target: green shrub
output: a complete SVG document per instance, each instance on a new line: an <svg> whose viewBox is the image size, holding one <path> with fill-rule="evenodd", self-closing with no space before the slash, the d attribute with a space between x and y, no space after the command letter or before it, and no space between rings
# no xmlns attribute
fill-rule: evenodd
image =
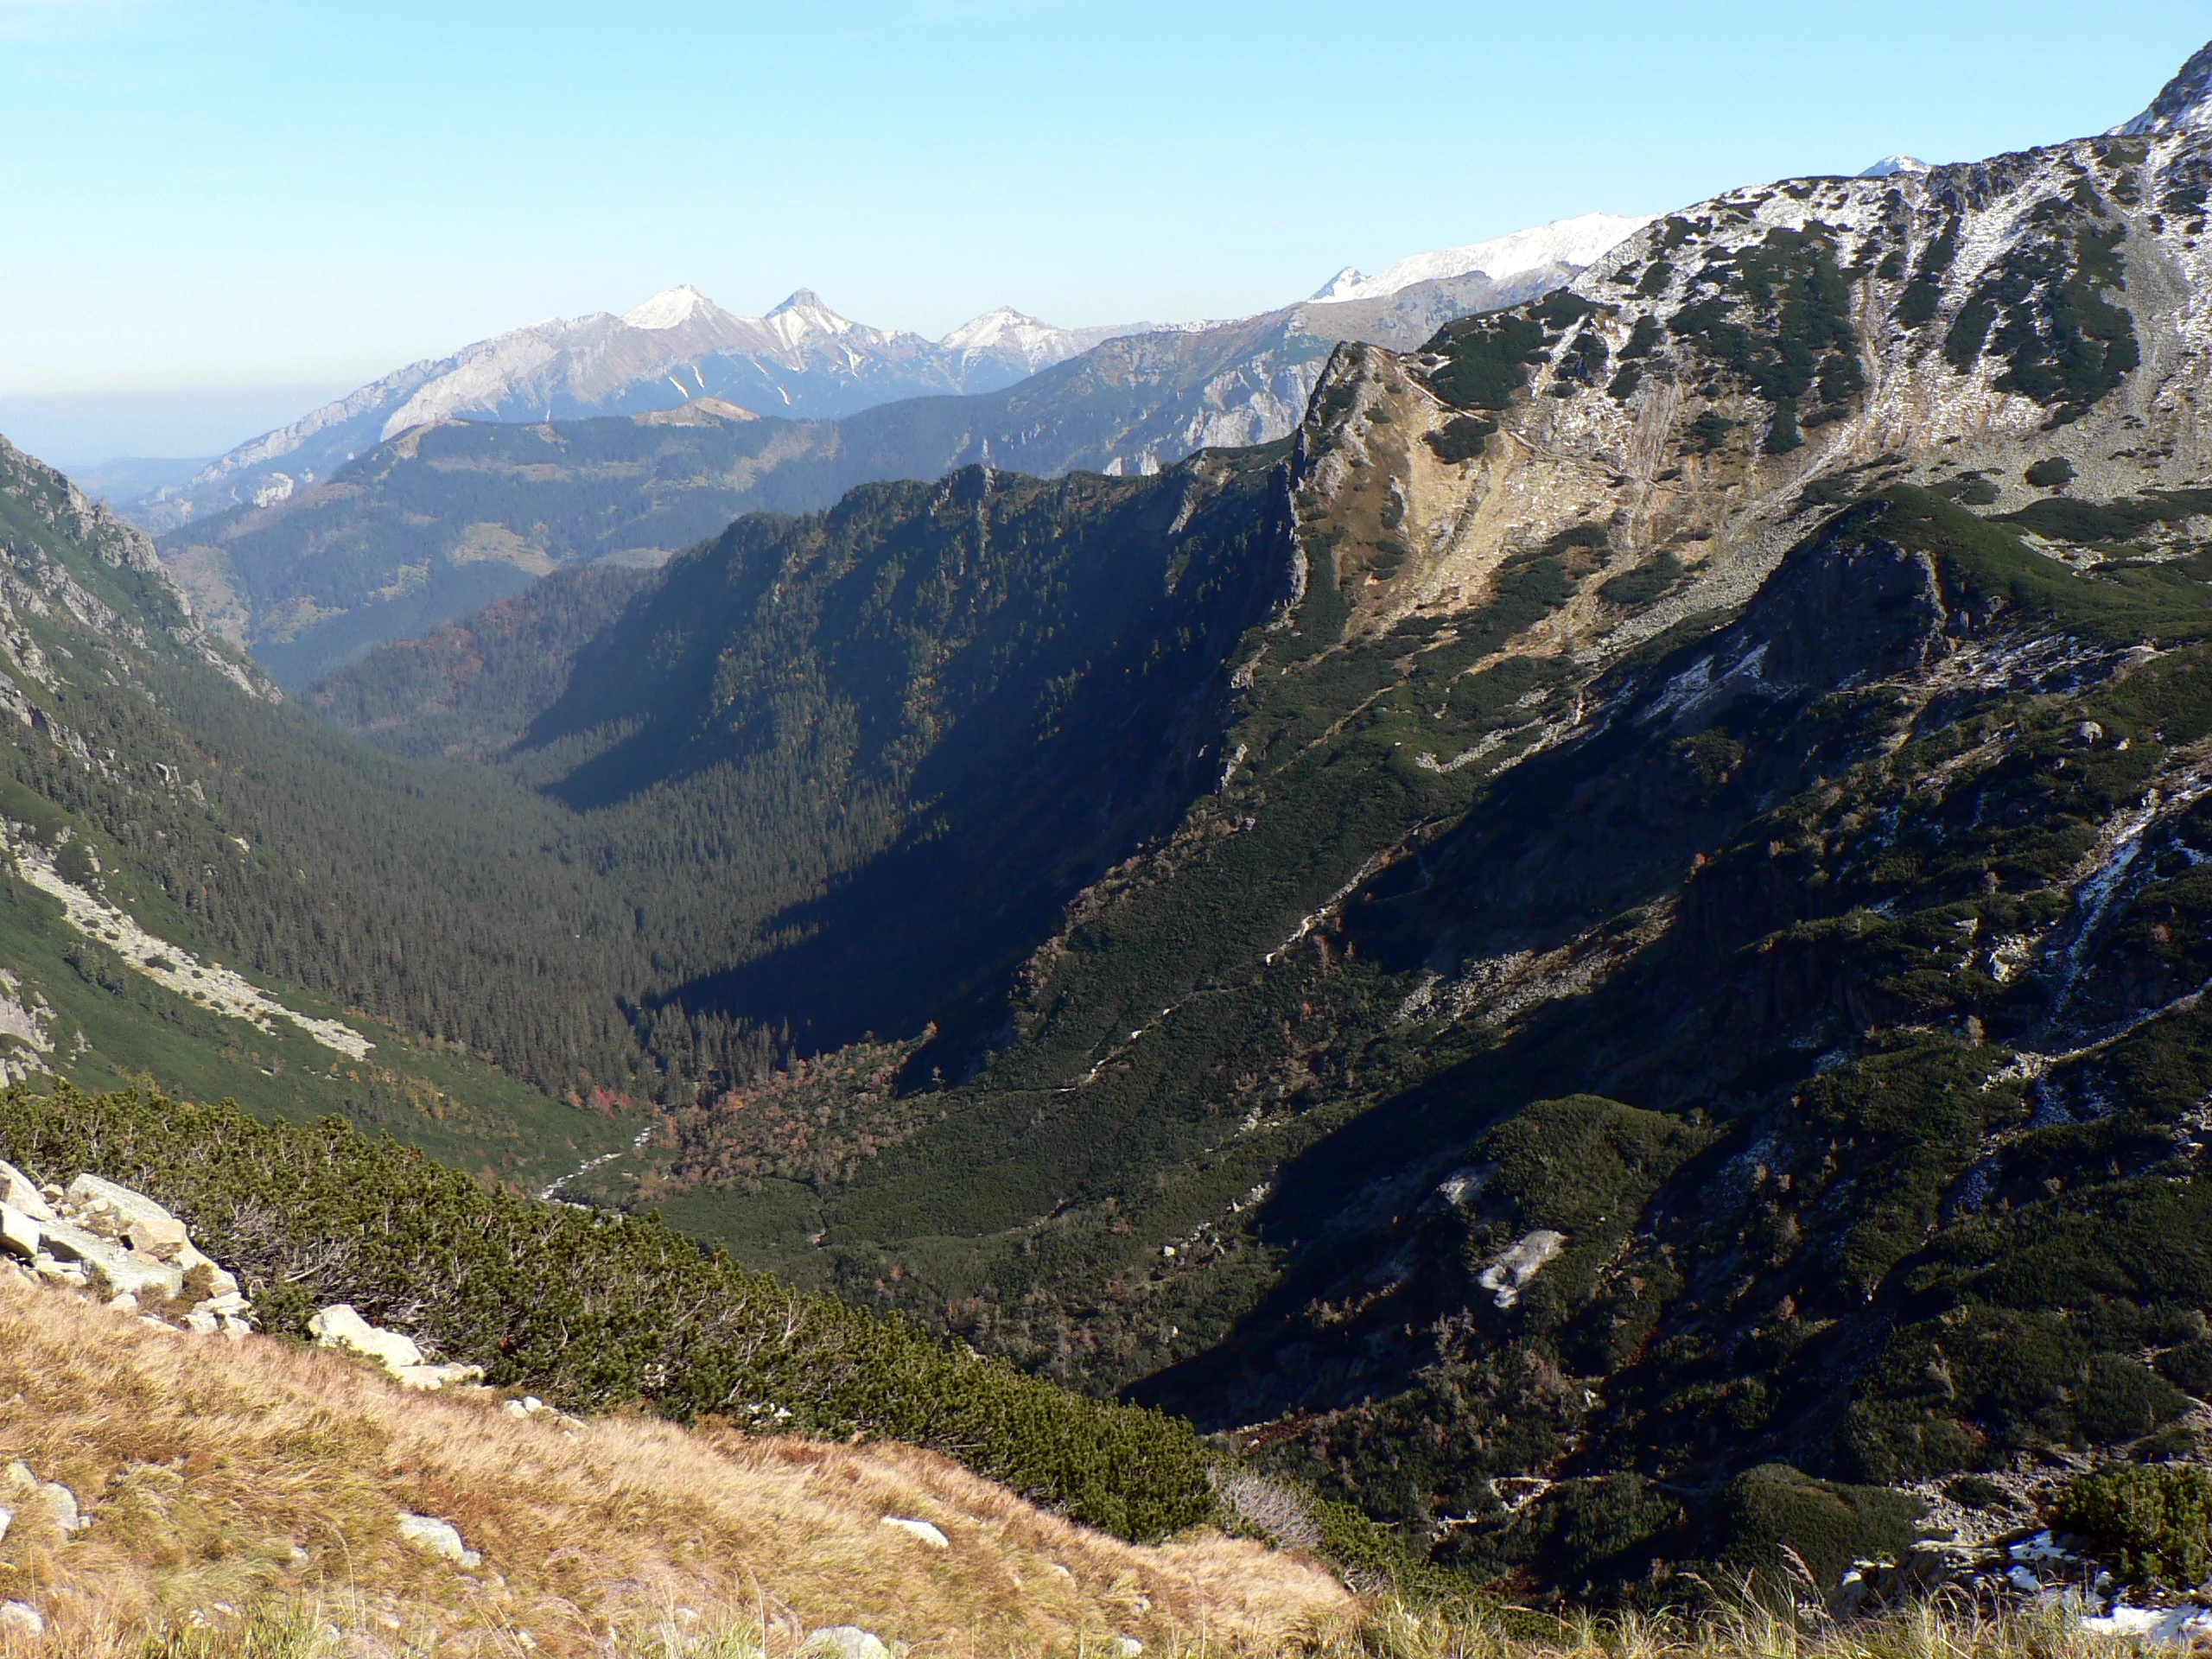
<svg viewBox="0 0 2212 1659"><path fill-rule="evenodd" d="M2189 1392L2202 1398L2212 1395L2212 1340L2196 1339L2168 1351L2157 1360L2158 1369L2166 1378Z"/></svg>
<svg viewBox="0 0 2212 1659"><path fill-rule="evenodd" d="M1461 415L1453 416L1438 431L1427 435L1426 441L1437 456L1446 464L1459 464L1481 455L1488 437L1497 429L1498 423L1492 417Z"/></svg>
<svg viewBox="0 0 2212 1659"><path fill-rule="evenodd" d="M2025 469L2024 477L2027 484L2038 488L2050 488L2060 486L2070 482L2077 476L2071 461L2063 457L2052 457L2033 463Z"/></svg>
<svg viewBox="0 0 2212 1659"><path fill-rule="evenodd" d="M2212 1471L2195 1465L2113 1465L2076 1478L2063 1490L2050 1516L2054 1526L2082 1535L2123 1580L2181 1585L2198 1584L2212 1567Z"/></svg>
<svg viewBox="0 0 2212 1659"><path fill-rule="evenodd" d="M1717 449L1738 423L1708 409L1701 413L1689 424L1686 435L1685 448L1692 453L1707 454Z"/></svg>
<svg viewBox="0 0 2212 1659"><path fill-rule="evenodd" d="M1635 607L1648 603L1672 589L1681 578L1684 568L1672 552L1662 551L1656 559L1607 581L1599 588L1599 596L1608 602L1624 607Z"/></svg>
<svg viewBox="0 0 2212 1659"><path fill-rule="evenodd" d="M1823 1591L1834 1590L1841 1574L1854 1560L1896 1556L1915 1541L1923 1506L1919 1499L1883 1487L1853 1486L1815 1479L1783 1463L1754 1467L1729 1484L1715 1515L1716 1554L1722 1559L1780 1575L1788 1573L1787 1550L1803 1561Z"/></svg>
<svg viewBox="0 0 2212 1659"><path fill-rule="evenodd" d="M1795 407L1787 402L1777 405L1765 433L1763 445L1764 452L1770 454L1787 454L1802 446L1802 441Z"/></svg>
<svg viewBox="0 0 2212 1659"><path fill-rule="evenodd" d="M2189 1403L2179 1389L2132 1357L2110 1353L2092 1356L2075 1395L2075 1414L2084 1442L2094 1443L2139 1437L2186 1411Z"/></svg>

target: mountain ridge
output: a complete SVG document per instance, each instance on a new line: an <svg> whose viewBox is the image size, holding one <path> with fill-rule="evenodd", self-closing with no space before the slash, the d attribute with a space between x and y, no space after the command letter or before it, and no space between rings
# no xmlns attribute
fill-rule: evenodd
<svg viewBox="0 0 2212 1659"><path fill-rule="evenodd" d="M712 395L740 404L832 416L897 397L995 389L1122 332L1144 332L1151 324L1064 330L1001 308L975 319L939 342L851 321L802 288L758 319L726 312L688 283L661 291L620 316L605 312L531 324L404 367L219 457L181 486L156 490L132 510L158 531L242 504L268 505L331 475L351 459L414 428L463 415L504 421L640 412Z"/></svg>

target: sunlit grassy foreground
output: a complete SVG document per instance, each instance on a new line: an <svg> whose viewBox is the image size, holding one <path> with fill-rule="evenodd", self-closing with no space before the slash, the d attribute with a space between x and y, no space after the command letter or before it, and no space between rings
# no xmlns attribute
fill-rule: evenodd
<svg viewBox="0 0 2212 1659"><path fill-rule="evenodd" d="M921 1659L1985 1659L2124 1651L2127 1643L2080 1631L2059 1612L1993 1614L1953 1602L1846 1626L1757 1611L1700 1618L1546 1621L1499 1609L1444 1611L1353 1599L1315 1561L1212 1534L1144 1548L1070 1524L938 1456L906 1448L758 1437L622 1414L589 1422L512 1414L486 1391L411 1395L364 1362L268 1338L196 1338L0 1274L0 1463L18 1459L83 1499L91 1523L73 1534L22 1497L0 1548L0 1598L40 1610L42 1637L0 1635L0 1653L77 1659L399 1659L404 1656L592 1655L609 1659L795 1659L825 1627L858 1626ZM403 1512L448 1519L481 1559L464 1565L409 1544L398 1527Z"/></svg>
<svg viewBox="0 0 2212 1659"><path fill-rule="evenodd" d="M1542 1638L1510 1634L1494 1617L1419 1611L1386 1602L1308 1618L1265 1634L1179 1630L1147 1652L1147 1659L2075 1659L2138 1651L2127 1640L2082 1631L2058 1612L1989 1614L1955 1605L1928 1605L1853 1624L1809 1626L1765 1612L1715 1616L1692 1622L1631 1618L1571 1620ZM390 1632L363 1630L341 1605L301 1602L280 1604L216 1626L96 1630L37 1647L44 1659L355 1659L449 1650L411 1646ZM753 1615L715 1621L673 1610L625 1625L596 1649L613 1659L790 1659L804 1643L789 1626ZM1080 1633L1038 1643L990 1636L957 1631L916 1646L914 1656L944 1654L964 1659L1113 1659L1114 1638ZM486 1644L482 1652L528 1652L512 1641Z"/></svg>

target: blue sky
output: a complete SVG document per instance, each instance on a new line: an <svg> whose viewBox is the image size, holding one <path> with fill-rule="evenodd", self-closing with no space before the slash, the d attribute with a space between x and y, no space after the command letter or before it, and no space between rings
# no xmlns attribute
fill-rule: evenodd
<svg viewBox="0 0 2212 1659"><path fill-rule="evenodd" d="M0 0L0 173L12 229L0 265L0 429L68 462L117 453L204 453L264 427L319 394L543 315L619 308L686 280L734 310L760 311L804 284L851 316L936 334L999 302L1065 323L1243 315L1303 296L1333 273L1574 213L1670 208L1738 183L1860 167L1891 149L1959 160L2100 130L2134 112L2212 29L2212 10L2173 0L1643 3L1491 4L1462 0L871 0L804 4L219 0Z"/></svg>

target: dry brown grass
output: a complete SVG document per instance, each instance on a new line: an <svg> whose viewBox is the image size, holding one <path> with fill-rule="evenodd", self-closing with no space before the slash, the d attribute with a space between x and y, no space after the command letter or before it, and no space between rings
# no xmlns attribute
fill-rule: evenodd
<svg viewBox="0 0 2212 1659"><path fill-rule="evenodd" d="M207 1620L205 1653L248 1652L254 1617L367 1632L391 1651L579 1654L650 1649L661 1627L783 1649L814 1626L856 1624L931 1656L1096 1651L1115 1635L1140 1637L1152 1655L1184 1647L1271 1649L1353 1611L1346 1593L1317 1565L1221 1537L1141 1549L1062 1522L939 1457L903 1447L830 1446L685 1430L645 1417L603 1420L571 1431L549 1417L515 1418L489 1394L408 1395L361 1362L258 1338L239 1344L164 1331L0 1273L0 1460L17 1457L77 1491L96 1519L74 1538L60 1535L38 1504L23 1504L0 1551L0 1597L30 1600L50 1621L46 1655L140 1653L147 1630ZM402 1510L448 1518L484 1559L474 1572L424 1554L397 1533ZM881 1523L887 1515L928 1519L950 1540L942 1550Z"/></svg>

